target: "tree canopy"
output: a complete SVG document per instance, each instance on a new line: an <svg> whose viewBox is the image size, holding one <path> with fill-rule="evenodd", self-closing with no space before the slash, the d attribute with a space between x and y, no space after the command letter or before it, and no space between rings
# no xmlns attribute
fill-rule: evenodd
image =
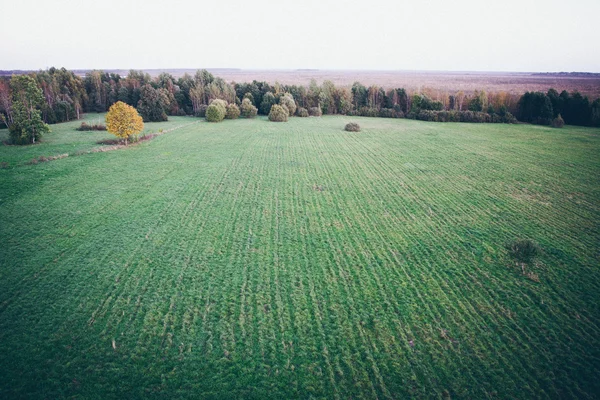
<svg viewBox="0 0 600 400"><path fill-rule="evenodd" d="M125 140L126 146L130 137L138 135L143 130L144 126L143 120L136 110L136 109L120 101L119 101L111 106L106 116L106 125L108 132L120 138Z"/></svg>
<svg viewBox="0 0 600 400"><path fill-rule="evenodd" d="M12 101L10 119L6 118L4 114L0 114L2 121L8 125L10 138L13 144L35 144L41 137L45 133L49 132L49 127L42 120L40 107L43 105L43 97L42 92L33 77L25 75L13 76L10 82L10 86L12 91Z"/></svg>

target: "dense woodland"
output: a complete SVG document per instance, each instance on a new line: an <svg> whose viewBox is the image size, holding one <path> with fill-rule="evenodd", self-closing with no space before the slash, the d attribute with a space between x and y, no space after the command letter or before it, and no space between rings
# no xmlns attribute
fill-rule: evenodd
<svg viewBox="0 0 600 400"><path fill-rule="evenodd" d="M118 100L136 108L145 121L164 121L171 115L204 116L211 101L219 98L229 104L241 105L246 97L261 115L268 115L273 105L288 102L291 96L295 111L290 114L300 116L316 116L324 114L338 114L374 117L405 118L445 122L525 122L548 125L561 116L566 124L588 126L600 126L600 99L591 100L578 93L558 92L551 88L547 93L528 92L521 96L504 92L488 93L482 91L449 93L426 89L409 93L404 88L386 89L376 86L367 87L356 81L351 87L335 86L330 80L319 84L313 80L308 86L272 84L267 82L229 83L205 70L198 70L194 76L186 74L178 79L165 72L154 78L145 72L131 70L127 76L95 70L87 73L83 78L65 69L52 68L30 74L41 91L42 99L36 105L44 122L50 124L78 119L85 112L104 112ZM19 84L14 76L0 78L0 128L14 121L15 103L19 97Z"/></svg>

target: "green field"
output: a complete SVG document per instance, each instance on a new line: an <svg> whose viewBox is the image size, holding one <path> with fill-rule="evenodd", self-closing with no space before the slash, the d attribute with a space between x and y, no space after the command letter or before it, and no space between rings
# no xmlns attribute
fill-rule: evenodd
<svg viewBox="0 0 600 400"><path fill-rule="evenodd" d="M101 146L95 143L109 134L73 131L78 122L53 126L44 143L28 147L0 146L0 218L0 398L208 398L301 399L320 398L598 398L600 386L600 129L568 127L561 129L524 125L440 124L406 120L326 117L291 119L289 123L269 123L263 118L211 124L191 118L175 118L159 125L147 124L148 131L181 127L152 140L120 151L74 155ZM543 252L524 273L509 257L505 243L517 238L534 238ZM28 166L32 158L66 153L70 157ZM359 121L362 133L343 132L347 121Z"/></svg>

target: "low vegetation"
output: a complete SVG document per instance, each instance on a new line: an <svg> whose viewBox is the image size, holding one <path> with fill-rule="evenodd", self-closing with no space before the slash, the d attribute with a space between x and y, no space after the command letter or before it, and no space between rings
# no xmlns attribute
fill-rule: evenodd
<svg viewBox="0 0 600 400"><path fill-rule="evenodd" d="M529 263L539 254L540 250L539 245L534 241L530 239L518 239L510 243L508 246L507 246L511 256L517 261L521 263Z"/></svg>
<svg viewBox="0 0 600 400"><path fill-rule="evenodd" d="M359 132L360 130L360 125L357 123L352 122L345 125L345 130L351 132Z"/></svg>
<svg viewBox="0 0 600 400"><path fill-rule="evenodd" d="M246 98L244 98L241 104L240 110L241 112L241 116L245 118L253 118L257 116L258 110L252 103L250 99Z"/></svg>
<svg viewBox="0 0 600 400"><path fill-rule="evenodd" d="M294 99L291 94L287 93L280 98L279 103L279 104L287 110L289 116L293 116L296 112L297 107Z"/></svg>
<svg viewBox="0 0 600 400"><path fill-rule="evenodd" d="M76 132L79 120L56 125L38 145L24 147L0 146L0 293L0 398L162 398L166 392L181 398L392 398L594 398L600 391L598 372L600 321L597 294L600 288L598 187L600 140L598 129L567 126L560 130L522 124L430 124L412 120L352 117L365 134L349 134L341 130L349 117L292 118L285 124L267 124L263 118L212 124L174 115L167 121L144 124L147 133L183 127L131 149L92 152L108 132ZM510 256L504 244L521 237L533 238L542 249L534 257ZM528 260L526 274L515 273L514 263ZM0 141L8 140L8 130L0 130ZM91 123L96 114L83 116Z"/></svg>
<svg viewBox="0 0 600 400"><path fill-rule="evenodd" d="M240 115L240 108L235 104L228 104L226 110L226 116L224 116L228 119L238 119Z"/></svg>
<svg viewBox="0 0 600 400"><path fill-rule="evenodd" d="M206 121L211 122L220 122L224 120L227 113L227 105L225 101L218 99L216 99L211 102L206 111Z"/></svg>
<svg viewBox="0 0 600 400"><path fill-rule="evenodd" d="M311 107L308 109L309 115L310 116L319 117L323 115L322 111L320 107Z"/></svg>
<svg viewBox="0 0 600 400"><path fill-rule="evenodd" d="M565 123L561 115L559 113L556 118L554 118L552 122L552 126L555 128L561 128L563 127Z"/></svg>
<svg viewBox="0 0 600 400"><path fill-rule="evenodd" d="M98 123L89 124L85 121L81 123L81 125L77 128L75 128L79 131L105 131L107 130L106 125Z"/></svg>
<svg viewBox="0 0 600 400"><path fill-rule="evenodd" d="M503 91L487 92L480 90L451 92L426 88L419 90L372 85L368 87L357 81L351 87L339 86L328 80L319 83L312 81L308 86L261 82L228 83L205 70L199 70L193 76L185 74L177 79L166 72L154 78L145 72L132 70L125 77L101 71L89 71L83 79L64 69L52 68L27 75L32 83L44 91L44 96L31 98L35 113L28 113L28 129L18 123L23 113L19 101L13 108L14 87L18 86L19 77L0 77L0 127L12 125L14 144L35 143L48 128L46 124L80 119L83 112L104 112L118 100L136 108L146 122L166 121L168 117L189 115L205 118L210 102L220 99L227 104L240 104L240 116L253 119L257 114L268 115L273 105L277 104L288 110L288 116L344 115L386 118L404 118L438 122L514 123L519 121L556 127L562 118L563 124L600 127L600 99L590 99L576 91L559 93L552 88L544 92L526 92L522 95ZM41 120L32 125L37 114ZM221 115L213 112L212 119Z"/></svg>
<svg viewBox="0 0 600 400"><path fill-rule="evenodd" d="M286 107L276 104L271 107L271 110L268 116L269 121L276 122L287 122L288 120L289 111Z"/></svg>

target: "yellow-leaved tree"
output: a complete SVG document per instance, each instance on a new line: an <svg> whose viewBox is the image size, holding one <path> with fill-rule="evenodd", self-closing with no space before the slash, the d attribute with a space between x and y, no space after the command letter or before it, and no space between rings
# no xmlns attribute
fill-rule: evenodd
<svg viewBox="0 0 600 400"><path fill-rule="evenodd" d="M132 136L138 135L143 129L144 125L142 117L138 113L136 109L120 101L118 101L111 106L106 117L106 124L108 132L109 132L120 138L125 139L125 144L128 145L128 139Z"/></svg>

